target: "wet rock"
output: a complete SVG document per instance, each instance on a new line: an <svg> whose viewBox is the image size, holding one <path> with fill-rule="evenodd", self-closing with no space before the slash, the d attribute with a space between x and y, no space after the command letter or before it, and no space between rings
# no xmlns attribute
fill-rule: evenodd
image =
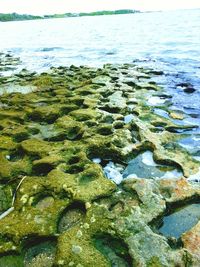
<svg viewBox="0 0 200 267"><path fill-rule="evenodd" d="M148 70L144 72L148 74L158 75L162 75L165 73L163 71L157 70Z"/></svg>
<svg viewBox="0 0 200 267"><path fill-rule="evenodd" d="M195 92L196 91L191 84L183 82L184 83L180 83L176 85L184 89L182 90L186 93L190 94Z"/></svg>
<svg viewBox="0 0 200 267"><path fill-rule="evenodd" d="M183 114L179 112L172 111L171 113L170 111L170 117L174 119L183 120L184 118L184 114Z"/></svg>

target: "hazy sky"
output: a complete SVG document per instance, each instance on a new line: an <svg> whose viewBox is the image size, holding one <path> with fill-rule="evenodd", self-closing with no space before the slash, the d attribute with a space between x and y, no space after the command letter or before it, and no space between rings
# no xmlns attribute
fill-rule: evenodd
<svg viewBox="0 0 200 267"><path fill-rule="evenodd" d="M42 0L0 0L0 13L6 13L15 12L19 13L40 14L51 14L56 13L75 12L79 12L101 10L105 10L128 9L151 10L160 10L177 9L184 8L182 9L193 8L200 8L200 0Z"/></svg>

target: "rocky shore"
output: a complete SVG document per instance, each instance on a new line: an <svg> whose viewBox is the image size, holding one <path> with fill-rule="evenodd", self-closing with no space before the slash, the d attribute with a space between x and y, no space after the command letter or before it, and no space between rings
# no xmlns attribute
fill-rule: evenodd
<svg viewBox="0 0 200 267"><path fill-rule="evenodd" d="M107 65L99 69L82 66L52 68L46 73L37 74L24 70L14 75L0 78L0 245L0 266L17 267L23 266L27 267L74 266L78 267L141 266L200 266L200 210L199 206L200 194L200 165L194 151L187 151L179 142L199 126L181 124L186 114L170 109L171 97L151 79L155 76L164 75L161 72L128 64L118 65Z"/></svg>

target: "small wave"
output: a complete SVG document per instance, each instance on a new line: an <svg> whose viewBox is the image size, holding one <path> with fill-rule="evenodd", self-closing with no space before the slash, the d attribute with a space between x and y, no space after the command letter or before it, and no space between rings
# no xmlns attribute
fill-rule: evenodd
<svg viewBox="0 0 200 267"><path fill-rule="evenodd" d="M6 52L10 53L19 53L23 52L23 48L17 47L13 47L15 48L12 48Z"/></svg>
<svg viewBox="0 0 200 267"><path fill-rule="evenodd" d="M106 52L105 55L115 55L117 53L113 51L108 51L110 52Z"/></svg>
<svg viewBox="0 0 200 267"><path fill-rule="evenodd" d="M148 57L149 58L143 58L133 59L133 61L131 62L135 63L139 63L142 62L140 63L147 62L156 62L156 60L152 58Z"/></svg>
<svg viewBox="0 0 200 267"><path fill-rule="evenodd" d="M52 51L65 50L64 48L60 47L45 47L43 48L39 48L34 51L39 52L48 52Z"/></svg>

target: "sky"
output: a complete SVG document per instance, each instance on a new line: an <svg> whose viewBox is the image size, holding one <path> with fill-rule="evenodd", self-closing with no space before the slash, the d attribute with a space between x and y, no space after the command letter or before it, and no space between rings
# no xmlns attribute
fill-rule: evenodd
<svg viewBox="0 0 200 267"><path fill-rule="evenodd" d="M14 12L22 14L33 14L37 15L50 14L72 12L87 12L99 10L106 10L129 9L135 9L143 11L162 10L185 9L196 8L200 8L200 0L42 0L0 0L0 13L10 13Z"/></svg>

